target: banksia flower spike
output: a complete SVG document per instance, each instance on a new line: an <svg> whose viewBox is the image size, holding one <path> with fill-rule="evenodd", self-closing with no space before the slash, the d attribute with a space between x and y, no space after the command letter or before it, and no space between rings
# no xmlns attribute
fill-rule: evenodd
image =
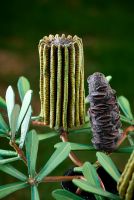
<svg viewBox="0 0 134 200"><path fill-rule="evenodd" d="M60 37L57 33L54 37L53 35L46 36L40 41L39 46L40 68L40 89L41 111L41 116L45 124L49 125L52 128L57 128L55 129L63 128L65 131L68 128L76 127L84 123L84 110L85 112L84 103L85 99L84 90L84 67L83 50L83 46L82 41L79 37L75 36L73 37L69 35L66 38L63 33Z"/></svg>
<svg viewBox="0 0 134 200"><path fill-rule="evenodd" d="M133 200L134 198L134 151L133 151L128 161L122 174L118 183L117 188L119 192L120 197L125 200Z"/></svg>
<svg viewBox="0 0 134 200"><path fill-rule="evenodd" d="M119 114L119 109L116 98L115 93L115 92L110 86L104 75L101 73L96 72L88 78L89 94L89 99L90 105L89 114L92 128L93 136L92 142L96 149L98 150L102 150L107 152L111 152L116 149L116 145L118 140L120 136L119 131L119 129L121 126Z"/></svg>

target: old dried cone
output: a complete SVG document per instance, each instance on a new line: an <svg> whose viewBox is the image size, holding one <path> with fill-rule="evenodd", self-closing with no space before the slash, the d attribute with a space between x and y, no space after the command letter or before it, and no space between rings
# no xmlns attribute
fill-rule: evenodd
<svg viewBox="0 0 134 200"><path fill-rule="evenodd" d="M111 152L116 149L117 145L117 141L119 140L120 136L119 127L120 129L121 125L119 113L119 108L117 103L116 94L114 90L112 89L104 75L101 73L97 72L88 77L89 94L88 98L90 103L89 113L93 135L92 142L94 146L97 150L102 150L107 152Z"/></svg>
<svg viewBox="0 0 134 200"><path fill-rule="evenodd" d="M65 131L68 128L76 127L84 123L85 102L84 81L84 68L83 47L82 40L76 36L73 37L69 35L66 38L63 33L60 37L57 33L55 36L51 35L43 37L39 43L40 70L40 89L41 111L41 116L45 124L49 125L52 128L57 128L55 129L63 128Z"/></svg>

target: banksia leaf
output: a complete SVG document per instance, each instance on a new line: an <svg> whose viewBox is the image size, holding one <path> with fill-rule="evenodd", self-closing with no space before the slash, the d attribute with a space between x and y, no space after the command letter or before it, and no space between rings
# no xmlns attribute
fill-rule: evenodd
<svg viewBox="0 0 134 200"><path fill-rule="evenodd" d="M26 78L22 76L21 76L18 81L17 85L20 97L21 101L23 101L23 99L27 91L30 90L30 84L27 78Z"/></svg>
<svg viewBox="0 0 134 200"><path fill-rule="evenodd" d="M119 109L116 98L115 93L115 92L110 86L107 80L103 74L96 72L88 78L89 91L89 95L90 107L89 112L93 136L92 142L96 149L101 150L103 150L107 152L110 152L116 149L116 145L118 140L120 137L119 129L121 126L119 114Z"/></svg>
<svg viewBox="0 0 134 200"><path fill-rule="evenodd" d="M39 45L40 67L40 90L41 110L41 114L40 114L43 119L44 123L48 125L52 128L57 128L55 129L63 128L64 130L84 124L85 104L84 79L84 68L83 49L82 40L76 36L73 37L69 35L70 36L65 37L65 35L59 36L57 33L54 37L53 35L46 36L40 41Z"/></svg>
<svg viewBox="0 0 134 200"><path fill-rule="evenodd" d="M28 183L26 182L17 182L8 184L4 185L1 185L0 188L0 199L1 199L14 192L21 189L28 187Z"/></svg>
<svg viewBox="0 0 134 200"><path fill-rule="evenodd" d="M9 123L11 126L11 116L15 103L15 94L12 87L10 85L7 89L5 98L6 100L7 110Z"/></svg>
<svg viewBox="0 0 134 200"><path fill-rule="evenodd" d="M125 200L133 200L134 198L134 151L133 151L129 159L121 176L118 183L117 188L119 192L121 198Z"/></svg>
<svg viewBox="0 0 134 200"><path fill-rule="evenodd" d="M0 108L6 109L7 108L5 100L0 96Z"/></svg>

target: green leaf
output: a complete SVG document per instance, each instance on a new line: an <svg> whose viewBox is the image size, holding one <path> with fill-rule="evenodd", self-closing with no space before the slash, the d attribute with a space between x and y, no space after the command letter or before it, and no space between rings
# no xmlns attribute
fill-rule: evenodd
<svg viewBox="0 0 134 200"><path fill-rule="evenodd" d="M106 197L110 199L116 200L120 200L120 197L116 195L109 192L105 191L100 188L94 186L90 184L89 183L89 182L83 180L73 179L73 180L72 182L77 186L83 190L88 192L92 192L91 193Z"/></svg>
<svg viewBox="0 0 134 200"><path fill-rule="evenodd" d="M128 142L129 140L130 145L134 147L134 140L131 135L128 134L127 136Z"/></svg>
<svg viewBox="0 0 134 200"><path fill-rule="evenodd" d="M120 174L118 170L110 157L105 154L101 152L97 152L96 154L99 162L101 165L113 179L118 182L120 177Z"/></svg>
<svg viewBox="0 0 134 200"><path fill-rule="evenodd" d="M20 106L17 104L16 103L12 111L11 116L11 122L10 126L11 128L11 135L12 141L15 137L17 126L18 117L20 112Z"/></svg>
<svg viewBox="0 0 134 200"><path fill-rule="evenodd" d="M23 148L24 143L27 131L28 131L30 121L32 113L32 109L30 105L28 109L28 110L25 116L21 126L21 131L20 142L19 147L22 148Z"/></svg>
<svg viewBox="0 0 134 200"><path fill-rule="evenodd" d="M17 183L13 183L0 186L0 199L1 199L12 193L16 191L24 188L28 186L30 186L25 182L15 182Z"/></svg>
<svg viewBox="0 0 134 200"><path fill-rule="evenodd" d="M98 178L98 175L95 168L91 163L87 162L85 162L82 169L83 174L87 180L89 182L93 185L99 187L101 187L100 182Z"/></svg>
<svg viewBox="0 0 134 200"><path fill-rule="evenodd" d="M39 119L39 121L43 118L39 115L37 116L32 116L31 119L32 121L36 121L37 120L38 121Z"/></svg>
<svg viewBox="0 0 134 200"><path fill-rule="evenodd" d="M65 143L70 145L71 149L72 150L76 150L74 151L79 150L85 150L96 151L94 147L90 145L78 144L77 143L65 142ZM63 142L60 142L56 144L55 143L54 148L58 148L62 143Z"/></svg>
<svg viewBox="0 0 134 200"><path fill-rule="evenodd" d="M19 160L20 160L20 157L16 156L18 157L16 157L5 159L1 159L0 161L0 165L6 164L12 162Z"/></svg>
<svg viewBox="0 0 134 200"><path fill-rule="evenodd" d="M120 120L124 122L129 124L134 125L134 121L130 120L126 117L125 116L120 114Z"/></svg>
<svg viewBox="0 0 134 200"><path fill-rule="evenodd" d="M11 124L11 114L13 110L15 103L15 95L13 90L11 86L10 85L7 89L6 94L6 98L5 96L6 100L7 110L9 122L10 126Z"/></svg>
<svg viewBox="0 0 134 200"><path fill-rule="evenodd" d="M1 97L0 98L0 108L6 109L7 108L5 100Z"/></svg>
<svg viewBox="0 0 134 200"><path fill-rule="evenodd" d="M80 127L83 129L88 128L89 130L89 134L90 132L91 126L90 122L91 121L87 122Z"/></svg>
<svg viewBox="0 0 134 200"><path fill-rule="evenodd" d="M39 183L43 178L49 174L61 163L67 158L69 154L71 149L69 144L68 143L66 144L67 143L62 143L55 151L48 161L39 173L36 178Z"/></svg>
<svg viewBox="0 0 134 200"><path fill-rule="evenodd" d="M6 164L4 165L0 165L0 170L18 179L22 181L26 181L27 179L27 177L22 173L15 168L11 165L10 164ZM2 159L1 155L0 157L0 161Z"/></svg>
<svg viewBox="0 0 134 200"><path fill-rule="evenodd" d="M34 177L36 172L36 163L38 148L38 138L37 134L35 130L31 130L31 131L27 133L25 142L26 144L26 154L28 165L28 170L31 177Z"/></svg>
<svg viewBox="0 0 134 200"><path fill-rule="evenodd" d="M0 112L0 129L4 130L6 132L10 131L9 130L9 129L4 119L1 114Z"/></svg>
<svg viewBox="0 0 134 200"><path fill-rule="evenodd" d="M118 99L118 102L120 107L125 115L129 120L133 120L133 116L131 110L129 102L126 97L122 96L121 95Z"/></svg>
<svg viewBox="0 0 134 200"><path fill-rule="evenodd" d="M89 121L89 116L87 115L85 115L85 123L88 123Z"/></svg>
<svg viewBox="0 0 134 200"><path fill-rule="evenodd" d="M17 156L17 153L15 151L7 150L0 149L0 156L10 156L8 157L13 156Z"/></svg>
<svg viewBox="0 0 134 200"><path fill-rule="evenodd" d="M57 200L64 200L62 199L67 200L82 200L84 199L66 190L60 189L56 189L58 190L54 190L52 193L52 196Z"/></svg>
<svg viewBox="0 0 134 200"><path fill-rule="evenodd" d="M56 132L51 132L43 134L38 134L38 138L40 142L41 141L45 139L50 139L48 138L54 137L60 135Z"/></svg>
<svg viewBox="0 0 134 200"><path fill-rule="evenodd" d="M18 131L23 119L24 119L24 117L26 113L31 102L32 96L32 90L28 90L25 95L23 100L20 112L18 119L17 127L17 131Z"/></svg>
<svg viewBox="0 0 134 200"><path fill-rule="evenodd" d="M112 78L112 76L110 75L108 76L106 76L107 81L110 82Z"/></svg>
<svg viewBox="0 0 134 200"><path fill-rule="evenodd" d="M0 137L8 137L8 135L7 131L6 131L2 129L0 129Z"/></svg>
<svg viewBox="0 0 134 200"><path fill-rule="evenodd" d="M36 185L32 185L34 186L31 186L31 200L40 200L39 193Z"/></svg>
<svg viewBox="0 0 134 200"><path fill-rule="evenodd" d="M100 182L98 176L98 175L95 168L91 163L87 162L86 161L82 167L80 167L81 169L81 171L88 182L92 185L96 187L102 188L101 187ZM101 196L95 195L96 200L103 200L103 198ZM76 168L78 167L74 168L74 172L75 171L79 170L79 166L78 168Z"/></svg>
<svg viewBox="0 0 134 200"><path fill-rule="evenodd" d="M132 153L133 149L134 151L134 146L129 146L127 147L118 148L116 151L113 152L122 153Z"/></svg>
<svg viewBox="0 0 134 200"><path fill-rule="evenodd" d="M23 101L23 99L27 91L30 90L30 84L27 78L26 78L22 76L21 76L18 81L17 85L20 97L21 101Z"/></svg>
<svg viewBox="0 0 134 200"><path fill-rule="evenodd" d="M87 97L89 96L85 97L85 104L89 104L90 102L89 101L89 97Z"/></svg>
<svg viewBox="0 0 134 200"><path fill-rule="evenodd" d="M80 134L88 133L89 135L91 132L90 128L88 127L89 128L84 128L71 130L68 132L74 134L76 133L77 134L81 133Z"/></svg>

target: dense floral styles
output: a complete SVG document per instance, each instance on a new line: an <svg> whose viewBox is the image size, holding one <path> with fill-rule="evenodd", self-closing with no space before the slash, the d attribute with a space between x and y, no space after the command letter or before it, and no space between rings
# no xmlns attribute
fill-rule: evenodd
<svg viewBox="0 0 134 200"><path fill-rule="evenodd" d="M43 119L44 123L48 125L52 128L54 127L58 129L61 128L65 129L69 128L76 127L84 123L84 112L85 110L84 105L85 101L84 88L84 68L83 47L82 40L76 36L73 37L69 35L66 38L63 33L60 37L57 33L55 36L51 35L43 37L39 44L40 68L40 89L41 111L41 116Z"/></svg>
<svg viewBox="0 0 134 200"><path fill-rule="evenodd" d="M134 151L133 151L128 161L122 174L118 183L118 186L117 187L121 198L127 200L133 200L134 198Z"/></svg>
<svg viewBox="0 0 134 200"><path fill-rule="evenodd" d="M118 140L120 136L119 131L119 129L121 126L119 114L119 110L115 94L115 92L110 86L107 80L103 74L98 72L97 72L92 75L88 77L89 95L90 107L89 112L92 129L93 135L92 142L96 149L101 150L103 150L107 152L110 152L116 149L116 145Z"/></svg>

